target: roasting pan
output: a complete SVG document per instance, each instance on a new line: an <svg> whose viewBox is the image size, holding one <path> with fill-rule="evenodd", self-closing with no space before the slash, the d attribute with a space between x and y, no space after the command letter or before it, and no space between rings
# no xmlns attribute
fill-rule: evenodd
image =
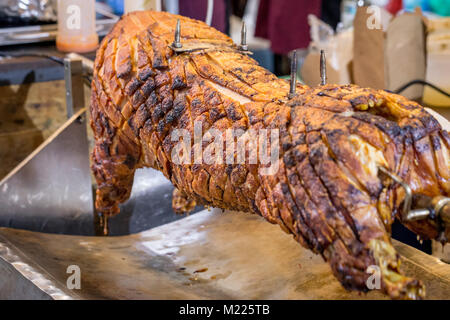
<svg viewBox="0 0 450 320"><path fill-rule="evenodd" d="M122 205L120 215L109 220L109 236L101 236L101 224L94 211L92 182L89 166L89 145L86 130L86 109L83 104L80 77L82 73L74 61L83 62L69 57L66 66L66 87L69 120L7 176L0 183L0 299L280 299L386 299L377 289L364 294L344 290L321 257L301 247L289 236L280 232L278 227L267 223L260 217L244 213L196 208L197 213L187 216L176 216L171 209L172 184L160 173L152 169L141 169L137 171L130 200ZM393 243L403 260L402 268L408 275L422 280L427 288L427 299L450 299L450 265L393 239ZM74 268L79 270L80 287L70 285Z"/></svg>
<svg viewBox="0 0 450 320"><path fill-rule="evenodd" d="M81 299L387 299L377 290L365 294L347 292L333 276L328 265L320 257L301 247L288 235L280 232L278 227L267 223L257 216L238 212L225 212L215 209L210 212L206 210L174 222L132 235L112 237L97 237L48 234L0 227L0 298ZM409 275L421 279L426 285L428 299L450 299L450 266L433 257L394 240L394 246L402 257L402 269ZM80 289L68 289L70 266L77 266L80 271Z"/></svg>

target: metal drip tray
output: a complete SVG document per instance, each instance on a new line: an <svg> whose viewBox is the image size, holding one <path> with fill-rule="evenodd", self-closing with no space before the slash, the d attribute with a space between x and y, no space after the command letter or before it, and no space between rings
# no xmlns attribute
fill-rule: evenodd
<svg viewBox="0 0 450 320"><path fill-rule="evenodd" d="M214 211L204 211L180 220L133 235L114 237L94 237L48 234L4 228L0 228L0 270L9 268L9 278L0 280L0 288L6 286L8 281L15 284L8 293L0 289L0 298L99 299L382 299L387 298L377 291L372 291L367 294L346 291L333 276L328 265L320 257L305 249L277 227L266 222L260 217L243 213ZM424 281L428 299L450 299L450 266L433 257L393 240L395 246L403 260L402 268L408 275ZM66 270L71 264L80 267L81 290L69 290L66 285L69 275Z"/></svg>

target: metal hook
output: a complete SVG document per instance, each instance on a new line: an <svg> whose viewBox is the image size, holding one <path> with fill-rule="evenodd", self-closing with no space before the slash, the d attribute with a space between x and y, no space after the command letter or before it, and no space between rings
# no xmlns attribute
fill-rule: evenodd
<svg viewBox="0 0 450 320"><path fill-rule="evenodd" d="M241 33L241 43L239 47L239 50L244 51L248 51L247 38L246 40L247 36L247 30L245 22L243 20L242 24Z"/></svg>
<svg viewBox="0 0 450 320"><path fill-rule="evenodd" d="M324 50L321 50L320 53L320 70L321 82L321 86L326 85L327 79L326 62L326 58Z"/></svg>
<svg viewBox="0 0 450 320"><path fill-rule="evenodd" d="M293 55L291 62L290 79L290 89L288 97L289 99L293 98L296 94L296 90L297 70L297 52L298 51L294 50Z"/></svg>
<svg viewBox="0 0 450 320"><path fill-rule="evenodd" d="M379 170L388 176L403 187L405 191L405 197L403 206L402 217L403 219L407 220L408 216L409 213L411 209L412 199L412 191L409 185L406 183L399 177L384 167L380 166Z"/></svg>
<svg viewBox="0 0 450 320"><path fill-rule="evenodd" d="M428 218L438 221L444 228L450 226L450 198L443 196L436 196L432 198L427 196L418 194L417 196L421 198L421 203L416 203L420 207L411 210L413 200L412 191L409 185L406 183L399 177L385 168L380 166L379 170L401 185L405 191L405 196L402 215L402 220L407 221L413 221L422 220Z"/></svg>
<svg viewBox="0 0 450 320"><path fill-rule="evenodd" d="M180 21L181 20L177 19L177 22L175 30L174 41L172 44L172 47L176 48L180 48L182 47L181 40L181 30Z"/></svg>

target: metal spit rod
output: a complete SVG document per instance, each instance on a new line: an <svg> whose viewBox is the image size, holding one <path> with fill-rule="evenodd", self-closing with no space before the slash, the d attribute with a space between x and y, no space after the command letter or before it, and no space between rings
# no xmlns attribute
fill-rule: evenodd
<svg viewBox="0 0 450 320"><path fill-rule="evenodd" d="M239 47L240 50L243 51L248 51L247 38L247 30L245 22L242 23L241 34L241 43Z"/></svg>
<svg viewBox="0 0 450 320"><path fill-rule="evenodd" d="M325 52L326 51L322 50L320 52L320 70L321 82L321 86L326 85L327 81L327 76L326 63L326 59Z"/></svg>
<svg viewBox="0 0 450 320"><path fill-rule="evenodd" d="M293 55L291 62L290 79L290 89L288 97L289 99L293 98L296 94L296 90L297 70L297 52L298 51L294 50Z"/></svg>
<svg viewBox="0 0 450 320"><path fill-rule="evenodd" d="M174 41L172 44L173 47L176 48L180 48L182 47L181 40L181 28L180 21L178 18L177 20L174 37Z"/></svg>

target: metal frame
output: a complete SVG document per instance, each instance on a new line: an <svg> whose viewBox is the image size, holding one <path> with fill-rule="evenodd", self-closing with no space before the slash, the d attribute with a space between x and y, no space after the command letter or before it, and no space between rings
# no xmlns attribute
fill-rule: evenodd
<svg viewBox="0 0 450 320"><path fill-rule="evenodd" d="M85 107L77 112L52 135L5 177L0 183L0 226L19 228L43 232L94 235L94 222L91 179L89 167L87 131L84 119Z"/></svg>
<svg viewBox="0 0 450 320"><path fill-rule="evenodd" d="M84 96L84 78L93 72L93 61L77 54L67 54L64 61L65 71L67 113L69 118L60 128L5 177L0 183L0 227L11 227L43 232L83 235L103 235L101 222L94 209L94 196L93 187L95 183L92 179L89 160L89 141L86 121L87 117ZM160 172L149 168L143 168L136 171L130 200L120 205L121 214L108 219L109 235L125 235L138 232L183 218L183 216L173 213L171 202L173 186ZM200 205L193 212L201 210Z"/></svg>
<svg viewBox="0 0 450 320"><path fill-rule="evenodd" d="M81 109L84 105L84 96L83 73L83 66L81 60L74 60L70 58L64 58L64 74L66 94L66 101L67 117L70 118L75 113L77 109Z"/></svg>
<svg viewBox="0 0 450 320"><path fill-rule="evenodd" d="M55 40L57 35L57 24L49 24L45 25L41 25L20 27L0 28L0 47L9 45L13 45L31 43L36 43ZM112 26L119 20L118 16L96 7L96 12L104 16L106 18L96 20L96 32L101 36L106 35Z"/></svg>

